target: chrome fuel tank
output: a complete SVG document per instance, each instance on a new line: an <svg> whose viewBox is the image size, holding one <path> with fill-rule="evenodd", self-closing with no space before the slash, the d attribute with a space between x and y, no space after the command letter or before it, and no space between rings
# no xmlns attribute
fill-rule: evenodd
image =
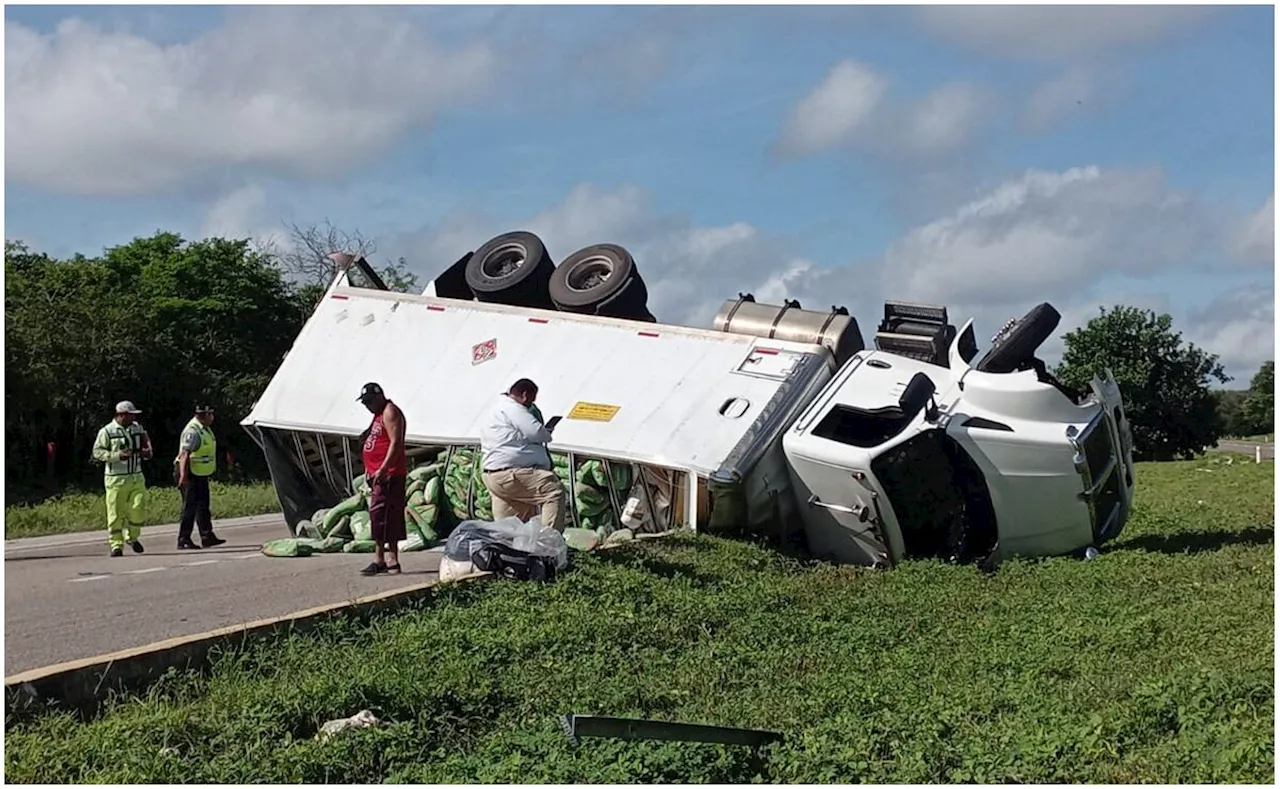
<svg viewBox="0 0 1280 789"><path fill-rule="evenodd" d="M749 293L734 299L726 300L716 315L713 326L716 331L824 346L834 355L837 365L842 365L854 354L866 348L856 319L842 307L823 312L802 309L797 301L786 300L782 306L757 303Z"/></svg>

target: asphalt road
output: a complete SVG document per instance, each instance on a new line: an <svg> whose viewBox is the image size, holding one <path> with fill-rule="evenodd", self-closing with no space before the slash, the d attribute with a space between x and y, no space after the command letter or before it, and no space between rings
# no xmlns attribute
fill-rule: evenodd
<svg viewBox="0 0 1280 789"><path fill-rule="evenodd" d="M279 515L219 521L214 529L228 543L209 550L177 551L175 525L146 527L142 533L145 554L133 554L127 547L123 558L110 558L105 531L6 541L5 546L5 676L61 662L94 656L351 599L436 579L442 550L401 554L404 572L397 576L363 577L357 572L371 560L371 555L339 553L292 559L264 557L259 551L261 543L289 535Z"/></svg>
<svg viewBox="0 0 1280 789"><path fill-rule="evenodd" d="M1255 454L1255 447L1261 447L1261 456L1263 460L1275 460L1275 445L1266 443L1256 443L1224 440L1218 442L1217 449L1224 451L1246 454L1252 458Z"/></svg>

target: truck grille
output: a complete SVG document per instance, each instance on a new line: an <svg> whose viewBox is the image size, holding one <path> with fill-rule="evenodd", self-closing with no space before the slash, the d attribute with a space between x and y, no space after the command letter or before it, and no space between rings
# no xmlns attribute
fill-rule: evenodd
<svg viewBox="0 0 1280 789"><path fill-rule="evenodd" d="M1073 442L1076 446L1078 468L1086 486L1083 496L1088 500L1092 517L1092 527L1095 543L1100 543L1115 536L1121 524L1123 509L1123 484L1121 475L1127 474L1127 465L1115 453L1108 416L1105 410L1099 413Z"/></svg>

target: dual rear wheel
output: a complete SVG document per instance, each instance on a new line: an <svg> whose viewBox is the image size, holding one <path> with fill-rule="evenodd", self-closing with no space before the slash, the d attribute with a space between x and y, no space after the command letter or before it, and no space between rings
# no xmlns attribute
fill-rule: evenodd
<svg viewBox="0 0 1280 789"><path fill-rule="evenodd" d="M654 318L647 309L648 291L630 253L622 247L614 244L596 244L574 252L556 267L543 242L534 233L515 231L492 238L478 249L465 265L466 285L478 301L653 322Z"/></svg>

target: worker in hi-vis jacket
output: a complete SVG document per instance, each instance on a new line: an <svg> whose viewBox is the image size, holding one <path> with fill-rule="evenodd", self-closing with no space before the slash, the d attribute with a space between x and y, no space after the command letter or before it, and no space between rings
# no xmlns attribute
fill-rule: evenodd
<svg viewBox="0 0 1280 789"><path fill-rule="evenodd" d="M144 549L140 541L146 493L146 486L141 464L152 457L152 447L148 433L135 419L141 412L130 400L117 403L115 418L99 430L94 443L92 453L93 460L104 465L104 479L107 525L111 557L122 557L124 543L128 542L135 553L143 553Z"/></svg>
<svg viewBox="0 0 1280 789"><path fill-rule="evenodd" d="M180 550L208 548L223 544L227 541L217 537L213 530L210 501L210 477L216 472L216 439L211 428L214 418L214 408L209 405L197 405L193 417L183 429L175 462L175 479L184 498L176 548ZM202 543L196 545L192 539L192 531L198 525Z"/></svg>

